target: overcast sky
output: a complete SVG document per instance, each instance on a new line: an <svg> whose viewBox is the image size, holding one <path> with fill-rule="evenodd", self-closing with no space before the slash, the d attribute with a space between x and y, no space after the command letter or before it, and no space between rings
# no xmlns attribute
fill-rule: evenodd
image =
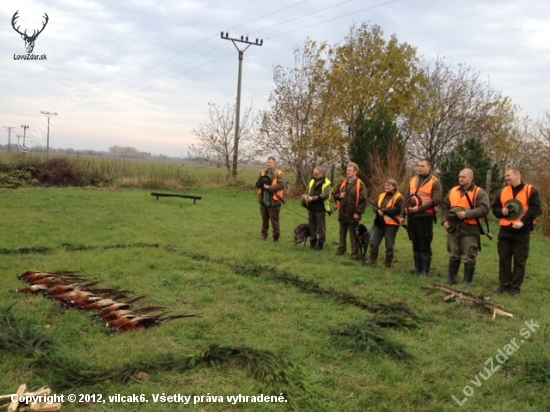
<svg viewBox="0 0 550 412"><path fill-rule="evenodd" d="M399 41L414 45L426 61L443 55L449 64L464 64L477 71L496 88L522 108L522 114L537 119L542 112L550 110L550 0L279 0L270 2L249 0L109 1L83 0L3 0L0 5L0 126L16 126L11 141L17 143L14 134L23 134L22 123L30 126L26 133L31 144L46 146L45 117L40 111L58 112L58 116L51 118L50 147L105 150L112 146L131 146L154 154L185 155L193 138L191 131L205 121L209 102L221 105L236 100L239 55L231 42L220 38L220 31L229 31L230 37L263 38L263 47L250 46L243 56L242 105L252 102L257 109L265 109L272 86L273 65L293 66L293 49L303 46L306 37L335 44L343 40L352 24L365 22L381 26L387 39L394 33ZM43 26L45 12L50 17L47 25L36 39L33 55L47 55L47 60L19 60L16 56L27 55L24 41L11 25L15 11L19 11L15 26L29 35ZM7 130L1 127L0 143L7 144Z"/></svg>

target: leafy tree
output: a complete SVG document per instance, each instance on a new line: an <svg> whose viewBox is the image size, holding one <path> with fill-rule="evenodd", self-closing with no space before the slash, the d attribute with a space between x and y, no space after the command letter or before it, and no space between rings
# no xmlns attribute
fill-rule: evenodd
<svg viewBox="0 0 550 412"><path fill-rule="evenodd" d="M275 87L270 96L270 107L262 117L261 140L264 150L275 152L296 175L298 184L305 185L309 179L312 167L318 163L327 166L344 165L349 158L350 142L355 133L356 120L361 107L366 117L374 117L380 104L385 105L391 117L418 112L414 97L424 89L419 86L424 80L415 48L404 43L400 44L395 36L386 41L380 26L351 26L350 32L342 44L330 47L325 43L320 44L308 39L304 47L295 51L295 68L284 68L277 66L274 70Z"/></svg>
<svg viewBox="0 0 550 412"><path fill-rule="evenodd" d="M137 158L141 157L141 152L137 149L133 147L111 146L108 150L109 154L114 156L121 157L133 158Z"/></svg>
<svg viewBox="0 0 550 412"><path fill-rule="evenodd" d="M380 26L363 23L359 26L353 25L343 43L335 47L330 76L334 112L341 126L343 135L348 145L355 133L356 120L361 109L366 117L374 117L380 105L384 105L392 118L403 115L410 115L417 112L416 100L420 99L419 95L424 90L422 86L426 81L419 58L416 54L416 48L406 43L400 43L394 34L387 41Z"/></svg>
<svg viewBox="0 0 550 412"><path fill-rule="evenodd" d="M208 119L206 123L200 125L198 129L193 129L191 133L195 136L199 143L191 145L188 155L226 168L229 177L233 162L235 130L236 109L235 105L230 106L229 102L222 106L219 106L214 103L208 103ZM242 117L240 121L240 130L238 142L239 161L252 161L256 152L255 140L258 123L257 116L254 112L252 103L242 111Z"/></svg>
<svg viewBox="0 0 550 412"><path fill-rule="evenodd" d="M468 140L441 162L441 180L443 187L445 193L453 187L458 185L458 176L461 170L468 167L474 171L474 180L477 185L484 188L490 194L495 194L502 186L503 180L498 165L491 160L479 139L472 138ZM491 187L487 190L486 183L486 177L489 170L491 173Z"/></svg>
<svg viewBox="0 0 550 412"><path fill-rule="evenodd" d="M380 184L379 179L385 180L391 176L399 181L403 177L404 169L400 173L396 170L389 170L389 166L395 167L395 164L399 164L404 165L404 156L405 150L402 137L397 126L391 117L387 108L381 103L373 117L367 118L361 109L356 120L354 136L350 144L350 159L358 164L368 187L372 189ZM378 176L385 171L389 175L383 176Z"/></svg>

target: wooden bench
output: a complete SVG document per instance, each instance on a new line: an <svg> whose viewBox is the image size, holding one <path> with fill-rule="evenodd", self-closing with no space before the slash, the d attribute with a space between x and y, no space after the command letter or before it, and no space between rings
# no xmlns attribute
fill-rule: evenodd
<svg viewBox="0 0 550 412"><path fill-rule="evenodd" d="M177 197L193 199L193 204L196 205L196 201L202 199L202 197L200 196L186 195L173 194L159 193L153 193L155 192L151 193L152 196L156 196L156 200L158 201L160 196L161 197Z"/></svg>

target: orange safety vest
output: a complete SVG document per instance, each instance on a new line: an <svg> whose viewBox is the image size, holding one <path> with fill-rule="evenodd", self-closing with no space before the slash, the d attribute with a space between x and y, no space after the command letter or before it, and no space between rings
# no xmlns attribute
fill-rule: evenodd
<svg viewBox="0 0 550 412"><path fill-rule="evenodd" d="M274 193L273 198L274 202L275 201L283 200L285 195L284 191L283 189ZM278 176L282 175L282 171L276 170L276 175L273 180L272 182L272 186L273 186L277 185L278 181ZM263 177L267 174L265 170L264 169L261 173L262 178ZM258 189L258 194L260 194L262 189Z"/></svg>
<svg viewBox="0 0 550 412"><path fill-rule="evenodd" d="M356 191L356 208L359 204L360 194L360 185L361 183L359 178L357 176L356 180L357 184ZM347 179L342 182L342 183L339 190L341 192L344 190L347 185ZM341 210L341 203L342 199L340 199L337 203L337 210Z"/></svg>
<svg viewBox="0 0 550 412"><path fill-rule="evenodd" d="M425 184L421 187L417 188L420 178L419 176L410 180L409 194L417 194L422 200L423 204L430 201L433 201L433 191L437 178L432 175L431 179ZM437 205L432 208L428 209L423 212L429 214L433 214L438 210Z"/></svg>
<svg viewBox="0 0 550 412"><path fill-rule="evenodd" d="M468 211L472 209L466 195L462 195L462 191L460 186L457 186L450 190L449 199L450 207L461 207ZM473 195L469 195L473 205L475 208L477 205L477 199L480 188L475 186L473 190L467 192L473 192ZM461 221L469 225L477 225L478 219L464 219Z"/></svg>
<svg viewBox="0 0 550 412"><path fill-rule="evenodd" d="M522 205L524 210L521 217L525 216L526 212L529 208L528 204L532 189L533 186L529 184L525 184L524 188L516 195L515 199L520 201ZM512 186L506 186L502 191L500 197L501 204L504 206L508 200L514 199ZM520 222L520 219L512 221L502 218L500 221L500 226L507 227L511 226L515 223ZM536 221L533 221L533 224L536 224Z"/></svg>
<svg viewBox="0 0 550 412"><path fill-rule="evenodd" d="M386 206L387 209L394 207L395 203L403 196L398 192L396 192L392 198L388 203ZM386 226L387 225L401 226L399 224L399 223L394 220L389 216L385 214L383 215ZM378 203L378 207L382 209L382 203L386 195L386 191L379 196Z"/></svg>

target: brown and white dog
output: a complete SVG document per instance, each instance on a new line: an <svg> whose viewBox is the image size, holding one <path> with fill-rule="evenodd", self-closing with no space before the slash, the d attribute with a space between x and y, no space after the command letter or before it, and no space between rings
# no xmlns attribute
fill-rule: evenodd
<svg viewBox="0 0 550 412"><path fill-rule="evenodd" d="M307 240L307 239L311 237L311 234L310 229L308 224L299 224L295 229L293 235L295 244L303 243L305 247Z"/></svg>

